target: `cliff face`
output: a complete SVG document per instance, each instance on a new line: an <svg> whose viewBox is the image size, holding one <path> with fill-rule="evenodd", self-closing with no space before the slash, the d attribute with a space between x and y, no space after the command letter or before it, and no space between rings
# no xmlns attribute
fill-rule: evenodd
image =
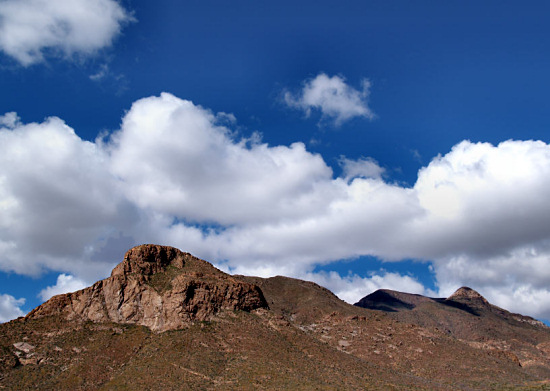
<svg viewBox="0 0 550 391"><path fill-rule="evenodd" d="M259 308L266 308L267 304L260 289L255 285L238 280L218 270L208 263L172 247L153 245L142 245L129 250L121 263L114 268L109 278L99 281L90 287L73 293L56 296L31 312L27 317L32 319L50 315L60 315L69 320L90 320L94 322L103 322L108 321L143 325L156 332L185 328L194 320L209 320L221 310L241 310L248 311Z"/></svg>

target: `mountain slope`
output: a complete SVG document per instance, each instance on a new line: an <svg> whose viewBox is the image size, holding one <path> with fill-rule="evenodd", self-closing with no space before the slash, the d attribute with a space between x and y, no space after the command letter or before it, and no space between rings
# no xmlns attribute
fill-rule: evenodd
<svg viewBox="0 0 550 391"><path fill-rule="evenodd" d="M329 291L313 283L285 277L262 278L227 275L206 262L171 247L145 245L131 249L109 277L81 291L52 298L25 317L0 325L0 389L23 390L34 388L45 390L71 389L92 390L204 390L283 389L466 390L541 387L548 378L543 371L528 370L520 365L516 356L502 349L488 349L452 335L429 324L424 325L398 320L395 316L406 311L386 312L346 304ZM397 298L413 308L409 315L426 303L441 305L437 300L392 293ZM525 336L540 344L549 337L546 329L524 322ZM456 298L452 300L458 304L468 298ZM452 306L445 306L454 311L464 311Z"/></svg>
<svg viewBox="0 0 550 391"><path fill-rule="evenodd" d="M516 360L525 370L550 378L550 329L542 323L530 317L512 313L489 303L484 297L477 292L467 287L463 287L447 298L431 298L387 290L379 290L361 299L355 306L383 311L392 318L402 322L417 325L427 329L435 329L469 344L470 346L493 352L499 352Z"/></svg>

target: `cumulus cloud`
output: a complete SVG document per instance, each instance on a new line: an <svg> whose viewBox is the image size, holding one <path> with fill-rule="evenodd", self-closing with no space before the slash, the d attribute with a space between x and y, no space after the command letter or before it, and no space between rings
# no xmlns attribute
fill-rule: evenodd
<svg viewBox="0 0 550 391"><path fill-rule="evenodd" d="M71 275L64 274L60 274L57 279L56 284L52 286L48 286L39 293L39 297L44 301L45 301L56 295L77 291L82 289L90 285L90 284Z"/></svg>
<svg viewBox="0 0 550 391"><path fill-rule="evenodd" d="M324 206L325 200L319 197L318 192L332 175L332 171L320 156L307 152L303 143L272 147L261 143L255 138L251 140L239 139L227 128L218 122L226 123L227 114L216 115L205 109L165 93L158 97L147 98L135 102L124 118L121 130L113 135L110 140L111 164L112 171L122 180L126 192L137 205L193 222L204 223L212 222L225 225L278 221L307 215Z"/></svg>
<svg viewBox="0 0 550 391"><path fill-rule="evenodd" d="M120 32L123 25L133 19L130 13L126 10L115 0L5 0L0 3L0 50L20 63L25 66L42 61L46 54L60 54L67 57L75 55L90 55L103 48L110 46L113 40Z"/></svg>
<svg viewBox="0 0 550 391"><path fill-rule="evenodd" d="M312 273L317 264L367 255L394 262L404 259L418 259L432 262L440 294L446 296L462 285L470 285L500 306L550 319L550 301L542 300L550 294L550 203L550 145L540 141L507 141L496 145L463 141L422 168L412 188L384 181L382 168L370 158L354 160L342 158L342 175L337 178L320 155L311 153L300 142L287 146L269 146L257 136L245 139L229 128L235 120L169 94L137 100L124 116L120 129L105 139L89 142L82 140L59 118L50 118L41 123L23 124L18 120L0 130L0 269L24 273L39 273L42 268L58 271L88 281L109 271L130 245L145 242L172 245L216 263L226 270L239 274L308 276L352 301L380 287L427 293L413 276L380 272L366 278Z"/></svg>
<svg viewBox="0 0 550 391"><path fill-rule="evenodd" d="M20 124L12 128L0 128L0 208L2 216L0 223L0 269L23 274L37 275L44 269L71 271L78 269L79 273L94 275L104 274L105 262L86 262L90 255L104 247L107 239L134 223L136 219L134 207L128 202L119 188L119 182L109 173L108 156L99 144L83 140L59 118L51 117L40 123Z"/></svg>
<svg viewBox="0 0 550 391"><path fill-rule="evenodd" d="M363 117L369 119L373 119L375 115L368 105L368 100L371 84L366 78L361 82L361 90L357 90L347 84L344 78L339 76L334 76L330 77L322 72L314 78L305 82L300 92L296 94L286 91L283 96L286 104L291 107L303 110L308 117L313 109L321 112L323 119L332 119L337 127L342 123L355 117Z"/></svg>
<svg viewBox="0 0 550 391"><path fill-rule="evenodd" d="M0 294L0 323L6 322L21 316L23 316L26 314L20 308L25 302L24 298L19 299L15 299L13 296L5 294Z"/></svg>

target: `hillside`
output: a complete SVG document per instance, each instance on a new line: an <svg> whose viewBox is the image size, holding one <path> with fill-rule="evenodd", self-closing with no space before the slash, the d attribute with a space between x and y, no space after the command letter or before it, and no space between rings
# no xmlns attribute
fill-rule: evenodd
<svg viewBox="0 0 550 391"><path fill-rule="evenodd" d="M530 317L512 313L489 303L481 294L467 287L462 287L447 298L431 298L388 290L379 290L363 298L355 305L364 308L379 310L385 313L391 318L403 323L413 324L429 329L434 329L453 337L473 347L487 351L507 355L517 361L525 371L538 374L543 377L550 378L550 341L548 337L550 329L541 322Z"/></svg>
<svg viewBox="0 0 550 391"><path fill-rule="evenodd" d="M549 377L548 348L550 344L550 333L548 328L497 308L474 297L451 297L452 304L436 299L385 291L386 302L379 299L380 291L368 299L371 309L347 304L325 289L313 283L285 277L264 278L227 275L206 262L171 247L144 245L131 249L109 277L81 291L54 297L22 318L0 325L0 388L15 390L39 389L124 390L150 390L335 389L424 390L543 389ZM539 361L533 366L522 352L529 352Z"/></svg>

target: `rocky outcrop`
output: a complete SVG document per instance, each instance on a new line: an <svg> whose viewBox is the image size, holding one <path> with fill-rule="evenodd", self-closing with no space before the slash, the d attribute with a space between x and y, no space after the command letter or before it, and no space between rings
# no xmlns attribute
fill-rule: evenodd
<svg viewBox="0 0 550 391"><path fill-rule="evenodd" d="M447 300L459 302L472 303L476 303L482 305L489 305L489 302L480 294L476 291L468 287L461 287L450 296L447 299Z"/></svg>
<svg viewBox="0 0 550 391"><path fill-rule="evenodd" d="M55 296L29 314L26 318L36 318L51 315L60 315L70 320L78 319L99 322L108 321L143 325L157 332L185 328L192 322L209 320L221 310L241 310L248 311L258 308L266 308L267 304L262 292L258 286L238 280L220 271L207 262L172 247L153 245L140 245L129 250L121 263L114 268L109 278L99 281L90 287L73 293Z"/></svg>

